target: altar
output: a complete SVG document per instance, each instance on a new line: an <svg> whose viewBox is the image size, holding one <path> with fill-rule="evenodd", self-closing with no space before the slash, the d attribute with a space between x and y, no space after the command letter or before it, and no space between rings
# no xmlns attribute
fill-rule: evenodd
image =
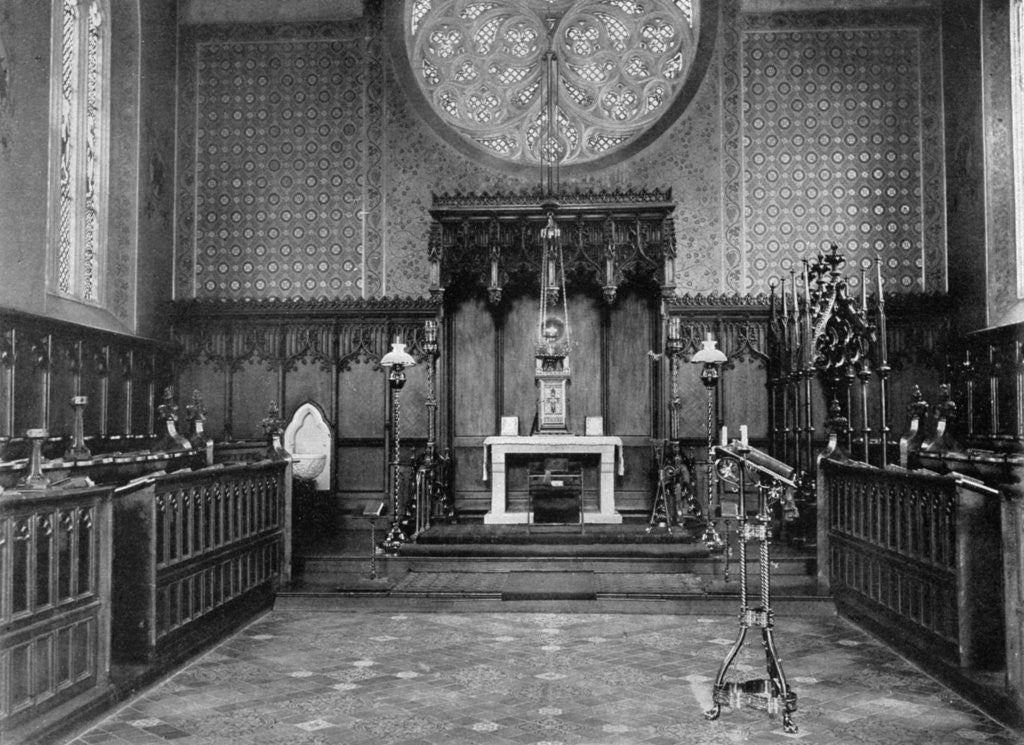
<svg viewBox="0 0 1024 745"><path fill-rule="evenodd" d="M621 524L622 517L615 509L615 476L624 474L621 438L612 436L543 435L528 436L491 436L484 439L483 479L491 481L491 510L484 515L484 524L523 524L530 520L526 511L507 511L507 477L506 464L508 455L520 454L546 456L557 456L586 454L599 456L599 510L595 512L583 512L584 523Z"/></svg>

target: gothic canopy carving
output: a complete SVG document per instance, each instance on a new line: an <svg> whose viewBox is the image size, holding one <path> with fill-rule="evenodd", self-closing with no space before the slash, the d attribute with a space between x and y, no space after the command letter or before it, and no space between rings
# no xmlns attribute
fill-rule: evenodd
<svg viewBox="0 0 1024 745"><path fill-rule="evenodd" d="M411 93L422 101L425 116L446 139L467 152L507 165L527 168L555 160L564 168L604 164L646 145L674 120L692 98L707 66L717 18L715 0L410 0L394 4L392 35L401 39L405 49L395 49L395 61Z"/></svg>
<svg viewBox="0 0 1024 745"><path fill-rule="evenodd" d="M671 191L603 192L554 196L532 195L435 195L430 213L432 218L428 248L431 271L430 283L435 293L453 287L486 289L493 304L501 302L503 290L511 286L538 285L548 268L542 266L545 244L560 254L568 284L587 284L601 289L607 302L615 301L617 288L626 280L636 280L661 288L662 295L674 295L674 259L676 255Z"/></svg>

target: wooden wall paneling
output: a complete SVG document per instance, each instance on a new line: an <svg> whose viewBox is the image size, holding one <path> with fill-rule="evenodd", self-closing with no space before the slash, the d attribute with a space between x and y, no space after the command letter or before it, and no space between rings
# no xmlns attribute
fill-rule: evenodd
<svg viewBox="0 0 1024 745"><path fill-rule="evenodd" d="M765 368L757 360L748 358L735 360L723 370L719 383L722 409L721 422L729 427L731 437L739 437L741 425L747 425L749 437L756 440L768 438L767 380Z"/></svg>
<svg viewBox="0 0 1024 745"><path fill-rule="evenodd" d="M14 436L23 437L26 429L46 426L46 409L50 355L49 336L34 329L26 328L18 333L16 340L16 349L14 391Z"/></svg>
<svg viewBox="0 0 1024 745"><path fill-rule="evenodd" d="M107 345L94 337L83 342L79 392L88 398L88 403L83 410L83 428L86 436L100 436L106 433L107 383L108 376Z"/></svg>
<svg viewBox="0 0 1024 745"><path fill-rule="evenodd" d="M586 295L570 294L568 307L571 345L570 357L571 379L569 399L569 430L575 434L583 435L586 416L603 416L603 357L608 351L602 348L602 325L603 313L602 302ZM528 364L532 373L533 359L528 360L521 359L518 364Z"/></svg>
<svg viewBox="0 0 1024 745"><path fill-rule="evenodd" d="M736 437L740 424L747 424L749 437L765 440L768 436L768 354L766 318L754 316L748 313L734 319L721 321L715 324L718 328L719 348L725 352L730 361L722 369L720 410L723 422L734 422Z"/></svg>
<svg viewBox="0 0 1024 745"><path fill-rule="evenodd" d="M520 415L501 405L496 406L496 370L504 364L504 359L495 357L495 336L497 332L493 318L484 300L466 300L451 314L452 362L452 374L450 378L450 402L454 437L484 437L494 434L497 417L505 415ZM506 319L502 335L506 359L508 355L508 320Z"/></svg>
<svg viewBox="0 0 1024 745"><path fill-rule="evenodd" d="M454 491L456 498L456 514L469 514L482 515L490 510L491 498L490 481L483 481L483 449L481 445L456 446L453 450L454 471L453 475Z"/></svg>
<svg viewBox="0 0 1024 745"><path fill-rule="evenodd" d="M654 363L648 353L654 346L654 319L644 300L631 293L623 293L611 309L609 316L608 343L606 352L609 362L607 386L608 392L608 410L605 416L605 431L609 436L653 436L652 396Z"/></svg>
<svg viewBox="0 0 1024 745"><path fill-rule="evenodd" d="M224 381L225 375L224 366L205 359L200 359L178 368L175 395L180 407L191 400L194 391L198 391L207 410L204 428L207 435L218 441L225 439L225 390Z"/></svg>
<svg viewBox="0 0 1024 745"><path fill-rule="evenodd" d="M278 369L265 361L256 359L245 360L232 375L231 422L232 436L236 439L263 439L265 435L261 425L262 419L266 417L271 401L280 405Z"/></svg>
<svg viewBox="0 0 1024 745"><path fill-rule="evenodd" d="M153 432L156 402L158 397L162 398L163 390L158 388L156 361L153 354L141 348L135 348L131 350L132 363L130 420L129 431L133 434L143 434Z"/></svg>
<svg viewBox="0 0 1024 745"><path fill-rule="evenodd" d="M108 355L106 430L108 435L126 434L129 415L129 399L128 392L130 380L130 357L125 354L123 350L110 348Z"/></svg>
<svg viewBox="0 0 1024 745"><path fill-rule="evenodd" d="M384 450L381 446L372 444L358 444L350 441L337 447L337 490L347 511L353 511L353 503L361 499L384 496L386 486L383 476L385 472L385 461Z"/></svg>
<svg viewBox="0 0 1024 745"><path fill-rule="evenodd" d="M892 430L889 439L897 441L911 424L907 406L911 403L915 386L920 388L923 398L930 406L927 417L930 422L934 405L938 402L939 385L943 382L941 372L928 365L915 362L895 368L888 379L888 401L890 426Z"/></svg>
<svg viewBox="0 0 1024 745"><path fill-rule="evenodd" d="M2 323L4 319L0 319L0 437L15 437L14 424L14 403L15 399L14 390L15 366L15 329Z"/></svg>
<svg viewBox="0 0 1024 745"><path fill-rule="evenodd" d="M400 393L400 436L402 444L404 462L407 447L422 447L421 441L425 442L428 434L428 420L426 406L428 387L427 363L422 359L422 363L405 369L406 382ZM382 370L381 377L385 375ZM415 444L409 440L417 441Z"/></svg>
<svg viewBox="0 0 1024 745"><path fill-rule="evenodd" d="M382 368L373 363L362 363L353 365L340 373L338 387L339 416L336 428L336 436L340 439L371 439L383 443L386 421L386 392L387 380Z"/></svg>
<svg viewBox="0 0 1024 745"><path fill-rule="evenodd" d="M74 418L70 400L78 392L79 372L81 367L80 344L77 340L62 334L52 334L53 358L51 362L49 391L48 422L47 426L52 435L70 435L73 430Z"/></svg>
<svg viewBox="0 0 1024 745"><path fill-rule="evenodd" d="M702 365L690 363L685 357L678 362L677 371L677 387L680 399L679 436L685 439L694 438L706 441L707 401L707 391L700 378ZM719 404L717 400L712 403L716 410L716 424L719 417L717 413ZM720 378L719 386L725 388ZM729 375L728 370L723 375Z"/></svg>
<svg viewBox="0 0 1024 745"><path fill-rule="evenodd" d="M535 351L537 332L538 301L534 298L521 297L512 301L504 320L503 335L502 379L503 387L499 416L518 416L521 435L529 435L536 412ZM570 413L575 405L575 382L569 386ZM484 434L497 434L492 425ZM468 341L470 346L480 346L479 342Z"/></svg>
<svg viewBox="0 0 1024 745"><path fill-rule="evenodd" d="M282 415L287 422L295 410L306 401L315 402L326 414L333 426L336 406L335 370L336 366L335 335L333 323L320 323L313 324L291 324L286 328L284 336L285 378L282 405Z"/></svg>
<svg viewBox="0 0 1024 745"><path fill-rule="evenodd" d="M1014 341L999 358L999 366L994 375L998 391L995 397L997 410L999 414L998 432L1012 438L1019 439L1024 428L1019 403L1021 391L1020 387L1022 341Z"/></svg>

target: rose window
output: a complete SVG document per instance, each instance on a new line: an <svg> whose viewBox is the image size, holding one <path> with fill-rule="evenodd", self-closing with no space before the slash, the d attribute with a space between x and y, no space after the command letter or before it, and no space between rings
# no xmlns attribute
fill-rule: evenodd
<svg viewBox="0 0 1024 745"><path fill-rule="evenodd" d="M682 108L674 105L695 70L701 33L699 0L407 0L402 18L408 67L431 111L431 121L456 134L457 143L517 165L540 165L555 157L562 166L589 164L640 142L672 110L676 116Z"/></svg>

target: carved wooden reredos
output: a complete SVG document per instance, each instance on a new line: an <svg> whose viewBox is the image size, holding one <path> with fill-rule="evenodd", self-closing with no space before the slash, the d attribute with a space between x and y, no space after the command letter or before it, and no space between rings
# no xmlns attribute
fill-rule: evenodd
<svg viewBox="0 0 1024 745"><path fill-rule="evenodd" d="M548 195L539 192L531 194L502 194L434 195L428 249L431 270L430 285L434 294L456 288L460 295L472 289L486 289L493 305L500 303L506 288L536 288L541 274L542 232L551 219L560 232L559 246L564 256L567 283L601 289L607 303L614 302L619 286L628 280L658 286L667 297L673 295L675 247L671 190L655 190Z"/></svg>

